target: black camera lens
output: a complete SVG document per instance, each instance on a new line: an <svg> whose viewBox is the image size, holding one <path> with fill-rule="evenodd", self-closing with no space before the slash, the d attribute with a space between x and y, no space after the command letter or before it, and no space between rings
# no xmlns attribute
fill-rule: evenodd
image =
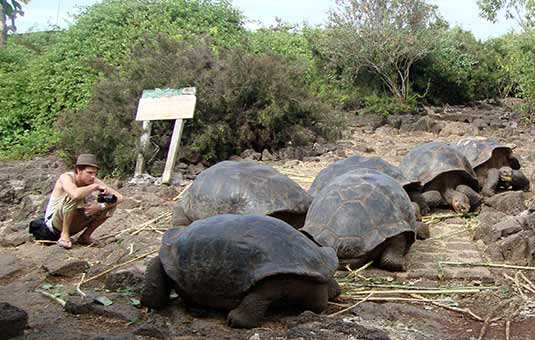
<svg viewBox="0 0 535 340"><path fill-rule="evenodd" d="M116 203L117 199L117 197L113 194L105 194L99 193L97 196L97 202L102 203L109 203L113 204Z"/></svg>

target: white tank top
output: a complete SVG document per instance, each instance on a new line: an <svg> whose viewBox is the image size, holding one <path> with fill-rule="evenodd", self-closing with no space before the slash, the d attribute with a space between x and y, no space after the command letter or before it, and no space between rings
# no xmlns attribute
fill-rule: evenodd
<svg viewBox="0 0 535 340"><path fill-rule="evenodd" d="M48 228L53 232L52 219L54 213L58 208L63 200L64 200L66 193L62 194L64 195L58 196L56 197L51 194L50 199L49 199L45 213L45 222ZM67 174L71 176L74 181L74 172L67 172Z"/></svg>

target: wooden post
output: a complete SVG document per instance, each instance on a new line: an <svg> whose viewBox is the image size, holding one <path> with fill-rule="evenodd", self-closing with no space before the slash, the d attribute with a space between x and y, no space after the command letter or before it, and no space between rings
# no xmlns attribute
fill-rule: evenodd
<svg viewBox="0 0 535 340"><path fill-rule="evenodd" d="M183 119L176 119L173 131L170 145L164 170L162 177L162 183L169 184L171 179L172 172L176 161L176 157L179 146L183 128Z"/></svg>
<svg viewBox="0 0 535 340"><path fill-rule="evenodd" d="M140 140L140 147L138 153L134 176L137 177L142 175L144 171L144 155L147 149L149 138L150 140L151 128L151 121L145 120L142 126L143 131Z"/></svg>

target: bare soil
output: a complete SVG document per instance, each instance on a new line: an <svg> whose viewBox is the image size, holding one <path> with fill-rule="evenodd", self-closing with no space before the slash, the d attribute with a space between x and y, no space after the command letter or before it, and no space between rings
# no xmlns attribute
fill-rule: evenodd
<svg viewBox="0 0 535 340"><path fill-rule="evenodd" d="M449 212L442 210L432 211L439 222L431 225L432 241L418 241L412 248L408 273L392 273L368 267L349 280L347 271L338 272L337 277L344 288L344 294L321 315L282 306L270 310L262 327L249 330L232 329L225 325L225 312L188 308L176 297L172 305L161 311L148 311L137 306L144 265L158 249L163 231L170 226L173 206L188 180L172 186L126 181L110 180L127 198L114 215L94 235L102 240L99 246L75 246L70 250L35 242L27 235L28 222L42 211L55 179L67 168L59 159L52 156L28 161L7 161L0 164L0 302L7 302L26 311L29 317L29 326L20 339L345 339L535 339L535 277L533 268L521 271L513 269L476 267L442 268L437 263L445 259L461 262L490 261L486 245L473 239L474 230L454 229L467 221L458 217L438 218ZM265 161L307 188L319 171L334 161L356 153L382 157L395 165L416 144L437 140L452 142L468 135L488 136L516 146L514 152L519 156L524 174L535 184L535 128L523 122L513 102L500 104L478 103L472 106L428 108L419 115L392 117L387 120L378 116L356 117L350 121L343 139L327 146L315 145L312 152L295 153L301 158ZM108 306L93 303L85 309L79 302L82 292L90 299L106 297L114 303ZM532 267L534 252L506 263ZM65 311L59 300L74 302L79 315ZM392 290L420 287L418 296ZM533 192L522 194L526 210L532 203ZM356 285L362 290L387 290L391 293L358 293ZM447 230L462 236L442 238ZM92 278L125 262L112 272ZM477 225L479 217L475 216L470 222ZM445 249L451 251L446 255L438 254ZM432 269L424 263L435 263Z"/></svg>

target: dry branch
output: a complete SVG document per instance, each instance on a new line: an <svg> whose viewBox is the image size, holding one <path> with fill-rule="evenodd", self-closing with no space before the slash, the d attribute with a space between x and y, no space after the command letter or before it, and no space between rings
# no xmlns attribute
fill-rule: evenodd
<svg viewBox="0 0 535 340"><path fill-rule="evenodd" d="M436 301L426 299L423 297L417 294L412 294L410 295L422 301L426 301L430 302L434 305L450 310L466 314L478 321L483 321L483 319L471 311L471 310L464 308L453 307L445 304L440 303Z"/></svg>
<svg viewBox="0 0 535 340"><path fill-rule="evenodd" d="M158 252L158 250L154 250L152 251L140 256L133 259L120 264L114 266L96 275L81 282L80 285L84 284L102 276L118 268L131 263L135 262L157 252Z"/></svg>
<svg viewBox="0 0 535 340"><path fill-rule="evenodd" d="M64 307L66 303L65 300L62 299L54 295L40 289L37 289L36 291L49 298L57 302L63 307Z"/></svg>
<svg viewBox="0 0 535 340"><path fill-rule="evenodd" d="M354 308L367 300L371 297L373 293L370 293L369 295L362 299L358 302L346 308L332 314L328 315L328 317L333 317L343 313Z"/></svg>
<svg viewBox="0 0 535 340"><path fill-rule="evenodd" d="M481 263L475 262L471 263L457 262L451 262L446 261L442 262L438 263L442 265L459 266L478 267L484 267L499 268L510 269L531 270L535 270L535 267L520 266L503 264L485 263Z"/></svg>

